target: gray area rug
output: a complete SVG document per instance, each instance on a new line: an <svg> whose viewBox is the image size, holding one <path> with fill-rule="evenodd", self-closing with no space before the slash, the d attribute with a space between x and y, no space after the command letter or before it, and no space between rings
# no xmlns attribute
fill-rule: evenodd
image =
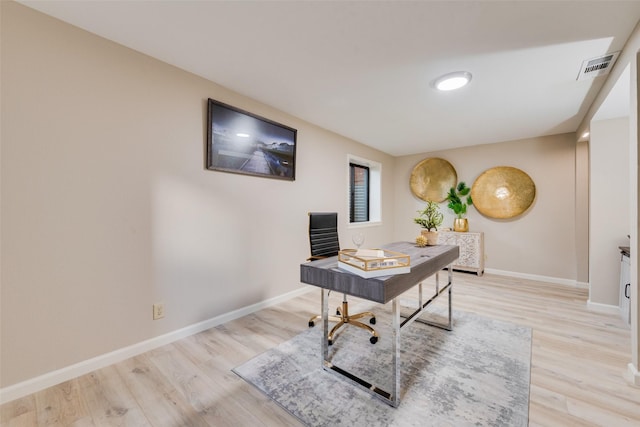
<svg viewBox="0 0 640 427"><path fill-rule="evenodd" d="M531 329L458 311L454 311L454 326L451 332L415 322L401 332L401 402L398 408L392 407L348 380L321 369L321 328L316 326L233 369L236 374L259 389L306 425L315 426L527 426L528 420L531 349ZM374 307L378 320L376 327L382 338L375 346L369 343L367 332L355 327L343 328L334 345L329 348L333 363L386 390L391 392L390 320L389 305Z"/></svg>

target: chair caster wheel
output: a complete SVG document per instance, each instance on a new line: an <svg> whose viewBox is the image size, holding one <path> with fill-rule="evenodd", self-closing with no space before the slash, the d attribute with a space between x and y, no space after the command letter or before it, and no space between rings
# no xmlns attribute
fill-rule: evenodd
<svg viewBox="0 0 640 427"><path fill-rule="evenodd" d="M374 317L372 317L369 321L370 324L375 325L376 323L376 318Z"/></svg>
<svg viewBox="0 0 640 427"><path fill-rule="evenodd" d="M340 310L337 309L336 311L336 315L339 316L341 316L341 314Z"/></svg>
<svg viewBox="0 0 640 427"><path fill-rule="evenodd" d="M328 340L328 344L330 347L333 343L333 341L332 340Z"/></svg>
<svg viewBox="0 0 640 427"><path fill-rule="evenodd" d="M376 344L377 340L378 342L378 337L374 336L373 335L370 339L370 343L372 344Z"/></svg>
<svg viewBox="0 0 640 427"><path fill-rule="evenodd" d="M315 323L313 321L309 321L308 324L309 327L314 327Z"/></svg>

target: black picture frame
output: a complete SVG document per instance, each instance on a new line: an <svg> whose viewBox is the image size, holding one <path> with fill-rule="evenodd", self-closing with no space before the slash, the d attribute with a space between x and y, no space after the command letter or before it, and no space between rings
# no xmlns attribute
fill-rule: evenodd
<svg viewBox="0 0 640 427"><path fill-rule="evenodd" d="M207 157L206 169L293 181L295 177L295 166L297 135L297 130L224 103L208 98Z"/></svg>

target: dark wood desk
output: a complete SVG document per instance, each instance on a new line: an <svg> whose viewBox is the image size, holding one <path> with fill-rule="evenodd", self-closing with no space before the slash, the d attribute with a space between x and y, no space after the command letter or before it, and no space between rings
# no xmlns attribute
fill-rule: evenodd
<svg viewBox="0 0 640 427"><path fill-rule="evenodd" d="M450 330L452 326L451 312L452 264L459 256L459 246L441 245L419 248L410 242L396 242L380 247L409 255L411 263L410 273L372 278L364 278L339 268L337 256L302 264L300 268L300 278L301 282L323 288L321 297L323 333L322 344L322 363L325 370L348 378L394 407L399 406L400 376L400 335L401 329L416 320L435 326ZM328 357L328 299L329 291L335 291L384 304L392 301L393 311L392 324L393 391L388 392L332 364ZM432 302L446 290L448 294L448 324L436 324L418 318ZM419 285L419 308L401 321L400 316L399 296L416 285ZM423 301L422 281L435 274L436 276L436 291L427 301ZM448 266L448 283L441 288L439 281L439 272Z"/></svg>

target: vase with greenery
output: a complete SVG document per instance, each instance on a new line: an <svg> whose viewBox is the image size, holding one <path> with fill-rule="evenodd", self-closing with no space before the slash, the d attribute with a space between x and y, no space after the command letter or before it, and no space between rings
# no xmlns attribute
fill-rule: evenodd
<svg viewBox="0 0 640 427"><path fill-rule="evenodd" d="M455 187L451 187L447 196L448 206L454 213L456 217L454 220L454 231L464 232L468 231L468 221L466 217L467 211L467 207L473 204L472 198L470 194L471 188L467 186L465 182L461 182Z"/></svg>
<svg viewBox="0 0 640 427"><path fill-rule="evenodd" d="M422 235L424 235L427 240L427 245L437 245L437 228L442 224L444 216L440 211L440 208L439 204L433 201L429 200L423 210L417 211L419 215L418 217L414 218L414 222L423 228Z"/></svg>

